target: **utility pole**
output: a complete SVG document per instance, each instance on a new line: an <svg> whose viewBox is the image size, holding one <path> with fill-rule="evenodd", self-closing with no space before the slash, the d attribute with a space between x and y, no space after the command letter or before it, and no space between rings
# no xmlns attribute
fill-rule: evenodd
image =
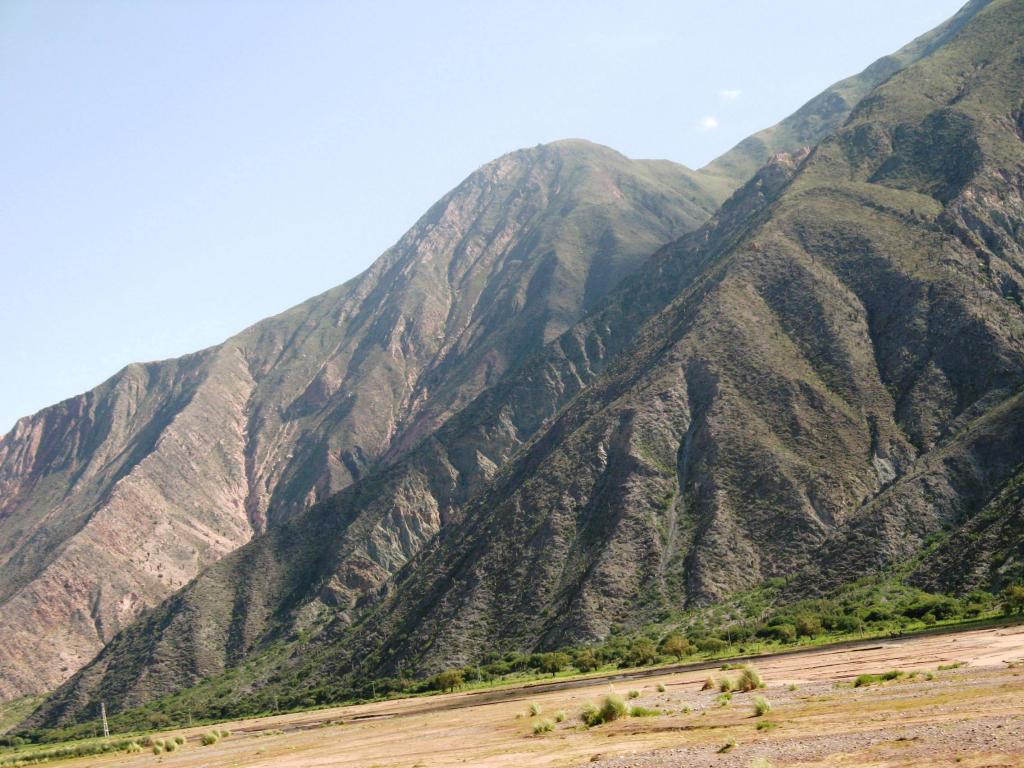
<svg viewBox="0 0 1024 768"><path fill-rule="evenodd" d="M102 721L103 731L104 738L109 738L110 734L105 706L105 702L101 702L101 717Z"/></svg>

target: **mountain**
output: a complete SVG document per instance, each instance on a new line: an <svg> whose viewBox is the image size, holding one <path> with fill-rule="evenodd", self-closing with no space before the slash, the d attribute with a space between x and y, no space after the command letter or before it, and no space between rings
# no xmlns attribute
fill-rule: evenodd
<svg viewBox="0 0 1024 768"><path fill-rule="evenodd" d="M427 673L471 662L489 650L533 650L604 639L616 624L637 627L681 607L706 605L780 575L796 575L793 588L804 596L915 559L912 581L953 589L999 586L1013 574L1022 536L1016 526L1024 443L1024 2L997 0L969 5L972 13L938 44L867 93L834 132L812 149L772 157L704 226L660 249L579 321L476 398L405 454L235 551L117 637L33 716L32 723L56 724L90 716L100 698L122 710L215 676L195 693L208 711L259 711L278 692L314 701L321 685L402 673ZM970 573L962 573L964 548L972 557Z"/></svg>
<svg viewBox="0 0 1024 768"><path fill-rule="evenodd" d="M843 121L859 98L888 76L941 46L983 8L987 0L974 0L950 21L818 96L781 124L753 136L697 173L668 162L639 162L584 142L565 142L507 155L477 172L440 202L365 274L208 350L181 359L128 367L97 389L21 420L0 442L0 699L50 688L73 673L122 627L215 561L251 538L380 467L391 464L476 396L574 323L659 245L693 229L774 154L816 144Z"/></svg>
<svg viewBox="0 0 1024 768"><path fill-rule="evenodd" d="M863 97L894 74L938 49L954 36L988 4L989 0L971 0L952 18L890 55L882 57L858 74L838 82L816 96L784 120L749 137L698 171L711 190L719 186L730 192L751 177L775 153L791 151L796 147L815 145L844 123L853 109Z"/></svg>
<svg viewBox="0 0 1024 768"><path fill-rule="evenodd" d="M389 462L582 316L659 245L702 224L715 206L688 169L668 162L630 160L609 149L581 141L567 141L508 154L475 172L429 210L401 240L358 277L204 351L176 360L130 366L94 390L23 419L0 442L0 698L50 689L73 673L144 609L155 605L228 551Z"/></svg>

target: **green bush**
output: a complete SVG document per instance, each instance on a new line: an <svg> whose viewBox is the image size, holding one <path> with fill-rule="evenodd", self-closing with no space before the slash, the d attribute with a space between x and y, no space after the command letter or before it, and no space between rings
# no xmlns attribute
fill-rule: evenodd
<svg viewBox="0 0 1024 768"><path fill-rule="evenodd" d="M761 721L757 723L756 728L759 731L765 731L773 729L779 726L777 723L770 721Z"/></svg>
<svg viewBox="0 0 1024 768"><path fill-rule="evenodd" d="M776 624L759 629L757 634L765 639L769 639L784 643L790 643L795 641L797 636L797 631L795 625L786 623L788 624Z"/></svg>
<svg viewBox="0 0 1024 768"><path fill-rule="evenodd" d="M566 718L565 711L559 710L554 715L554 719L556 723L562 723Z"/></svg>
<svg viewBox="0 0 1024 768"><path fill-rule="evenodd" d="M540 714L542 710L538 703L531 703L529 710L529 714L532 716L536 716Z"/></svg>
<svg viewBox="0 0 1024 768"><path fill-rule="evenodd" d="M719 681L719 690L723 693L727 693L735 689L735 685L731 679L726 677L722 677Z"/></svg>
<svg viewBox="0 0 1024 768"><path fill-rule="evenodd" d="M727 753L733 750L737 745L735 738L729 738L718 751L720 753Z"/></svg>
<svg viewBox="0 0 1024 768"><path fill-rule="evenodd" d="M700 652L712 654L720 652L729 647L727 641L712 637L707 637L698 639L695 645Z"/></svg>
<svg viewBox="0 0 1024 768"><path fill-rule="evenodd" d="M661 710L636 705L629 708L629 715L632 717L648 717L657 716L662 714Z"/></svg>
<svg viewBox="0 0 1024 768"><path fill-rule="evenodd" d="M609 694L605 699L599 711L602 722L611 722L627 715L628 711L626 704L622 697L615 694Z"/></svg>
<svg viewBox="0 0 1024 768"><path fill-rule="evenodd" d="M823 633L823 626L820 618L813 615L802 615L797 617L794 623L794 629L798 637L815 637Z"/></svg>
<svg viewBox="0 0 1024 768"><path fill-rule="evenodd" d="M600 709L591 702L585 704L581 713L581 719L587 727L593 727L599 725L604 721L601 718Z"/></svg>
<svg viewBox="0 0 1024 768"><path fill-rule="evenodd" d="M756 696L753 701L753 705L755 716L761 717L767 714L771 711L771 704L764 696Z"/></svg>
<svg viewBox="0 0 1024 768"><path fill-rule="evenodd" d="M658 683L656 687L657 692L662 693L666 692L666 686L662 683Z"/></svg>
<svg viewBox="0 0 1024 768"><path fill-rule="evenodd" d="M216 744L219 740L219 735L215 732L209 732L203 734L200 739L201 744L204 746L208 746Z"/></svg>
<svg viewBox="0 0 1024 768"><path fill-rule="evenodd" d="M634 699L639 698L640 694L639 690L634 689L629 691L627 695L628 699Z"/></svg>
<svg viewBox="0 0 1024 768"><path fill-rule="evenodd" d="M533 729L533 733L537 735L549 732L554 729L554 724L549 719L542 719L534 724Z"/></svg>
<svg viewBox="0 0 1024 768"><path fill-rule="evenodd" d="M747 692L763 687L764 685L758 671L752 666L746 666L743 669L736 683L736 689L740 691Z"/></svg>
<svg viewBox="0 0 1024 768"><path fill-rule="evenodd" d="M853 684L855 688L900 678L905 674L899 670L891 670L881 674L862 674L856 677Z"/></svg>

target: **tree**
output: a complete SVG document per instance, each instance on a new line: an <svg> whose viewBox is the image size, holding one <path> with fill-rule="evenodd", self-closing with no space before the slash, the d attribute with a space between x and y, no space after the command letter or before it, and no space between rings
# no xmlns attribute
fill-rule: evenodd
<svg viewBox="0 0 1024 768"><path fill-rule="evenodd" d="M645 638L639 638L633 642L629 650L627 660L628 664L632 666L640 666L652 664L657 661L657 650L653 642Z"/></svg>
<svg viewBox="0 0 1024 768"><path fill-rule="evenodd" d="M545 673L549 673L553 676L566 667L571 663L571 659L568 654L561 652L543 653L539 660L539 670Z"/></svg>
<svg viewBox="0 0 1024 768"><path fill-rule="evenodd" d="M678 660L694 652L694 647L682 636L678 634L668 635L662 642L660 649L662 653L675 657Z"/></svg>
<svg viewBox="0 0 1024 768"><path fill-rule="evenodd" d="M456 669L448 669L436 675L433 682L436 689L443 691L454 691L462 687L464 683L464 675L462 670Z"/></svg>
<svg viewBox="0 0 1024 768"><path fill-rule="evenodd" d="M588 648L578 652L573 663L579 671L584 673L596 670L600 668L602 663L593 650Z"/></svg>
<svg viewBox="0 0 1024 768"><path fill-rule="evenodd" d="M1009 585L1000 593L1002 610L1005 615L1018 614L1024 613L1024 586L1018 585Z"/></svg>

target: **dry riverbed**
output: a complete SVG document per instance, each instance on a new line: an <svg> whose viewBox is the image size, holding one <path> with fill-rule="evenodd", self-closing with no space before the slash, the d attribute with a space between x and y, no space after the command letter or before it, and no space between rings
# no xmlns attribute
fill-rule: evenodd
<svg viewBox="0 0 1024 768"><path fill-rule="evenodd" d="M866 642L861 646L766 658L756 663L767 687L755 693L735 693L723 707L718 691L700 691L708 671L673 672L636 680L580 684L543 692L520 689L482 694L460 694L386 702L228 723L232 736L212 746L199 746L200 729L181 731L190 741L173 754L110 755L64 762L64 766L195 768L318 768L322 767L433 768L440 766L532 767L592 765L607 768L647 768L655 766L858 766L1024 766L1024 667L1012 665L1024 659L1024 627L1009 627L891 641ZM598 703L611 691L624 695L635 688L641 695L630 703L667 712L657 716L624 719L589 729L583 728L578 715L586 702ZM857 675L894 669L920 674L856 688L850 684ZM771 713L754 717L753 698L760 695L771 701ZM534 736L533 724L545 718L554 722L553 731ZM958 662L964 666L940 672L937 667ZM528 714L532 703L542 711L537 717ZM739 673L711 671L716 678ZM558 711L566 714L564 722L554 723ZM732 741L736 745L726 752L718 751ZM766 720L775 727L757 729Z"/></svg>

